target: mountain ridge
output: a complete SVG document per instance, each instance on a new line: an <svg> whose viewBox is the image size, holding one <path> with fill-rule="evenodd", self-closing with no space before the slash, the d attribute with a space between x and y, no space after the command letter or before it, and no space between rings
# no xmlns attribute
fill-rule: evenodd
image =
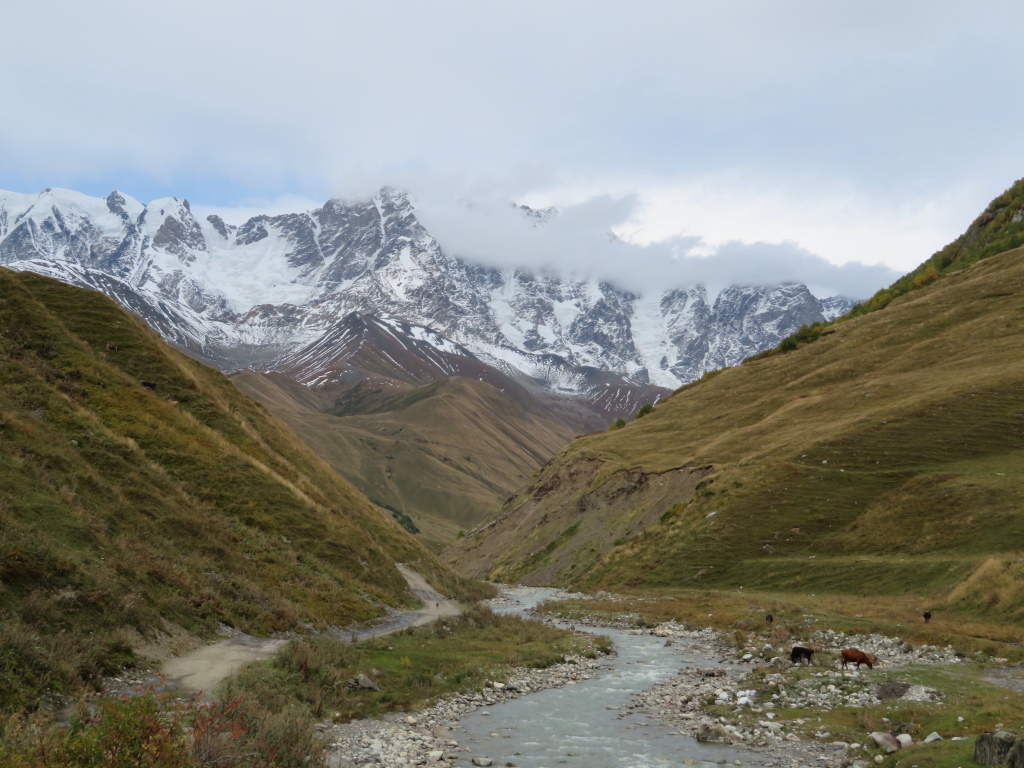
<svg viewBox="0 0 1024 768"><path fill-rule="evenodd" d="M334 198L312 212L255 216L236 228L214 215L198 220L185 199L163 198L144 205L116 191L104 199L51 188L36 196L0 192L0 264L42 273L106 292L139 314L175 344L225 370L247 367L270 369L292 348L311 344L351 311L427 326L496 366L512 366L556 391L573 392L573 369L583 366L610 371L634 380L671 388L771 346L804 324L831 318L853 304L844 299L817 300L803 285L725 289L712 303L703 287L672 287L659 295L639 296L597 280L569 280L517 270L482 267L447 253L418 220L410 195L385 187L370 201L347 203Z"/></svg>

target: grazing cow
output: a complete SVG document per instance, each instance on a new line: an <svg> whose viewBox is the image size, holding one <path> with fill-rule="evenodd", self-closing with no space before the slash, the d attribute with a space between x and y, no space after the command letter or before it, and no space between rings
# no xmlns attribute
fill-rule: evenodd
<svg viewBox="0 0 1024 768"><path fill-rule="evenodd" d="M805 659L809 665L812 661L812 657L816 650L803 646L794 646L791 651L790 658L792 663L796 664Z"/></svg>
<svg viewBox="0 0 1024 768"><path fill-rule="evenodd" d="M923 615L924 619L924 623L928 623L932 615L930 611L925 611Z"/></svg>
<svg viewBox="0 0 1024 768"><path fill-rule="evenodd" d="M873 669L873 663L877 663L877 658L872 654L867 654L859 650L853 649L846 649L841 651L842 659L842 668L846 668L848 663L855 663L858 670L862 663L867 665L869 669Z"/></svg>
<svg viewBox="0 0 1024 768"><path fill-rule="evenodd" d="M767 614L765 618L766 622L769 627L771 626L774 620L774 619L771 613Z"/></svg>

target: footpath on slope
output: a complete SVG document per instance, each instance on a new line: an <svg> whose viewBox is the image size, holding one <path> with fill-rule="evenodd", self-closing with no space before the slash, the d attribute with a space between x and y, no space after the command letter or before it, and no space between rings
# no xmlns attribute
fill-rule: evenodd
<svg viewBox="0 0 1024 768"><path fill-rule="evenodd" d="M257 638L242 634L198 649L186 655L168 660L161 669L167 688L187 694L201 694L207 698L215 687L233 672L244 665L271 657L288 642L288 638ZM424 601L424 607L418 610L398 613L372 627L344 633L346 637L356 642L372 637L389 634L409 626L416 626L431 622L443 616L459 615L461 609L457 603L441 595L417 572L403 564L395 564L414 593Z"/></svg>

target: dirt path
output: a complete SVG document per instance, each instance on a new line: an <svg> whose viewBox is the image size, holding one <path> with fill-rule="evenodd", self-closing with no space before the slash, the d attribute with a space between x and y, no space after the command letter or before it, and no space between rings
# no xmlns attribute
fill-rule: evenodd
<svg viewBox="0 0 1024 768"><path fill-rule="evenodd" d="M243 635L200 648L190 654L169 660L161 669L168 687L187 694L203 694L205 698L219 683L240 667L272 656L289 640L256 638ZM420 574L402 564L396 564L412 591L424 601L424 608L399 614L376 626L353 632L351 636L357 642L371 637L389 634L406 627L428 623L441 617L457 615L461 609L457 603L446 598L433 589Z"/></svg>

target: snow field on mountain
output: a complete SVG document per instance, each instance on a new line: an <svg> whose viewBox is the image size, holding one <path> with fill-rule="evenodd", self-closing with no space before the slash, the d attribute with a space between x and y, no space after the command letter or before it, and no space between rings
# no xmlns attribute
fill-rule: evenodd
<svg viewBox="0 0 1024 768"><path fill-rule="evenodd" d="M249 365L256 359L272 366L271 359L324 338L352 311L432 327L439 335L421 339L448 352L457 343L560 392L578 392L590 375L571 372L574 366L588 366L671 388L774 345L804 323L836 315L852 303L842 299L817 300L804 286L726 288L710 307L703 287L669 287L659 295L637 296L597 280L568 280L549 273L481 267L447 253L416 218L415 207L407 195L387 188L369 202L328 201L322 208L304 213L257 217L237 228L195 218L185 200L164 197L145 206L116 193L103 200L64 190L48 190L38 195L0 194L0 265L19 265L106 292L198 353ZM543 359L543 355L558 355L564 362Z"/></svg>

